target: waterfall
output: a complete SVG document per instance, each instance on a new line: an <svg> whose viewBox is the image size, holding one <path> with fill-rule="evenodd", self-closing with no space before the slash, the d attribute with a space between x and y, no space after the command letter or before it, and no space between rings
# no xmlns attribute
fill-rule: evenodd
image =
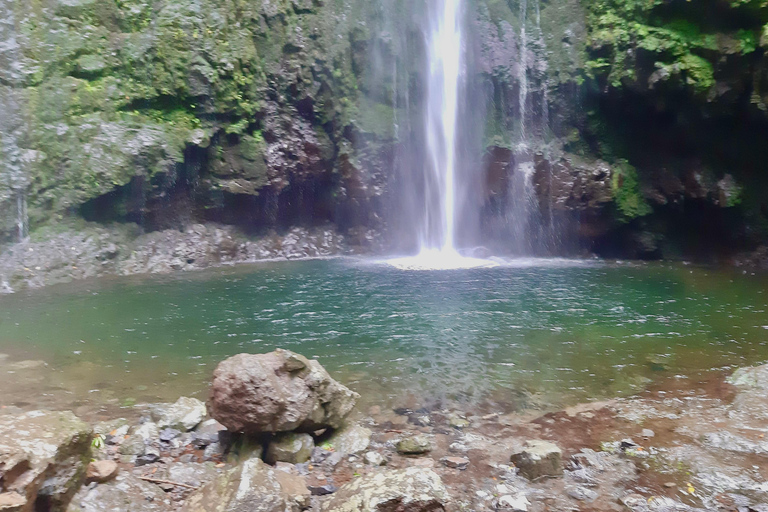
<svg viewBox="0 0 768 512"><path fill-rule="evenodd" d="M520 15L521 23L519 67L518 79L519 83L519 92L518 99L519 107L520 129L521 137L523 144L526 140L527 135L526 130L527 108L528 86L528 40L526 28L527 14L527 0L522 0L520 4Z"/></svg>
<svg viewBox="0 0 768 512"><path fill-rule="evenodd" d="M27 201L25 192L21 190L17 192L17 229L19 242L20 242L26 239L28 235L28 224Z"/></svg>
<svg viewBox="0 0 768 512"><path fill-rule="evenodd" d="M419 212L417 240L419 252L416 257L391 260L392 264L405 268L442 269L462 268L493 265L490 261L464 257L459 254L457 244L457 219L461 214L459 193L471 185L463 182L464 173L459 172L457 155L459 115L460 107L466 104L466 98L462 97L464 68L463 0L435 0L429 5L424 33L426 46L426 103L423 114L425 147L421 164L422 179L411 179L414 185L419 184L423 187Z"/></svg>
<svg viewBox="0 0 768 512"><path fill-rule="evenodd" d="M461 0L443 0L434 3L427 38L428 78L427 101L425 116L426 147L425 178L425 220L419 242L421 251L455 252L456 178L456 132L460 82L462 67L462 31L460 18Z"/></svg>

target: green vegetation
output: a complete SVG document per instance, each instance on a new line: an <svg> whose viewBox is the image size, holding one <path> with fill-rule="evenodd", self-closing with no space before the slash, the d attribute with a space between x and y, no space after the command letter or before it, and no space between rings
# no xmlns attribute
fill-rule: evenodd
<svg viewBox="0 0 768 512"><path fill-rule="evenodd" d="M614 195L614 200L619 213L619 219L623 222L627 222L635 218L644 216L651 213L651 207L645 200L640 189L640 183L636 169L629 164L626 160L622 160L618 165L614 167L614 173L612 179L612 187Z"/></svg>
<svg viewBox="0 0 768 512"><path fill-rule="evenodd" d="M588 46L592 57L586 64L587 70L598 77L606 79L611 86L616 87L639 80L644 61L651 61L659 72L648 78L651 88L655 81L665 80L689 88L697 94L705 94L716 84L714 64L723 55L744 56L755 52L759 44L762 31L760 20L768 17L768 6L765 2L753 0L730 0L732 13L722 13L723 6L712 0L703 0L694 5L686 6L661 0L597 0L587 3ZM728 16L753 16L757 24L734 29L727 20Z"/></svg>

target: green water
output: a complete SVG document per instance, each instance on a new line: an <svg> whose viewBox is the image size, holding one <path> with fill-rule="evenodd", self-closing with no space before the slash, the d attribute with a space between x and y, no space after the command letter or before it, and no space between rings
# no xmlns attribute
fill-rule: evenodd
<svg viewBox="0 0 768 512"><path fill-rule="evenodd" d="M768 360L768 280L762 277L668 264L633 265L590 262L522 262L509 267L435 272L405 271L354 259L274 263L204 272L83 282L0 298L0 352L10 353L10 360L39 359L49 363L44 369L4 371L0 365L1 405L65 407L170 400L183 394L205 398L211 373L220 360L241 352L265 352L281 346L318 359L335 377L363 394L365 402L391 405L464 404L509 409L567 403L634 393L663 378L692 379L714 370Z"/></svg>

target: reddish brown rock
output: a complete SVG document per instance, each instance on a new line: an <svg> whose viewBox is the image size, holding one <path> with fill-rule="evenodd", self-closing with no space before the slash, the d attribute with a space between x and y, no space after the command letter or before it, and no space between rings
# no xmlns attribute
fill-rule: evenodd
<svg viewBox="0 0 768 512"><path fill-rule="evenodd" d="M89 463L86 474L86 478L88 481L103 482L109 481L116 476L119 470L117 463L111 460L100 460Z"/></svg>
<svg viewBox="0 0 768 512"><path fill-rule="evenodd" d="M209 406L210 414L230 431L250 434L293 431L310 432L323 428L340 428L360 396L334 380L319 363L292 352L279 349L269 354L240 354L224 361L215 369Z"/></svg>

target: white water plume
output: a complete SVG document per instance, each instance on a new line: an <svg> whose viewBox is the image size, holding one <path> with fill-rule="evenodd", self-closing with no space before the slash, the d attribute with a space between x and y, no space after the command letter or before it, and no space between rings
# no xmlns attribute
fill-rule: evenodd
<svg viewBox="0 0 768 512"><path fill-rule="evenodd" d="M457 194L461 186L457 169L457 133L458 117L461 104L462 76L464 72L462 15L463 9L462 0L438 0L433 3L430 9L426 34L428 69L427 97L424 121L426 140L424 172L423 218L418 235L419 253L415 256L389 260L394 267L409 269L457 269L495 266L494 261L465 257L457 250L456 237L457 216L459 212Z"/></svg>

